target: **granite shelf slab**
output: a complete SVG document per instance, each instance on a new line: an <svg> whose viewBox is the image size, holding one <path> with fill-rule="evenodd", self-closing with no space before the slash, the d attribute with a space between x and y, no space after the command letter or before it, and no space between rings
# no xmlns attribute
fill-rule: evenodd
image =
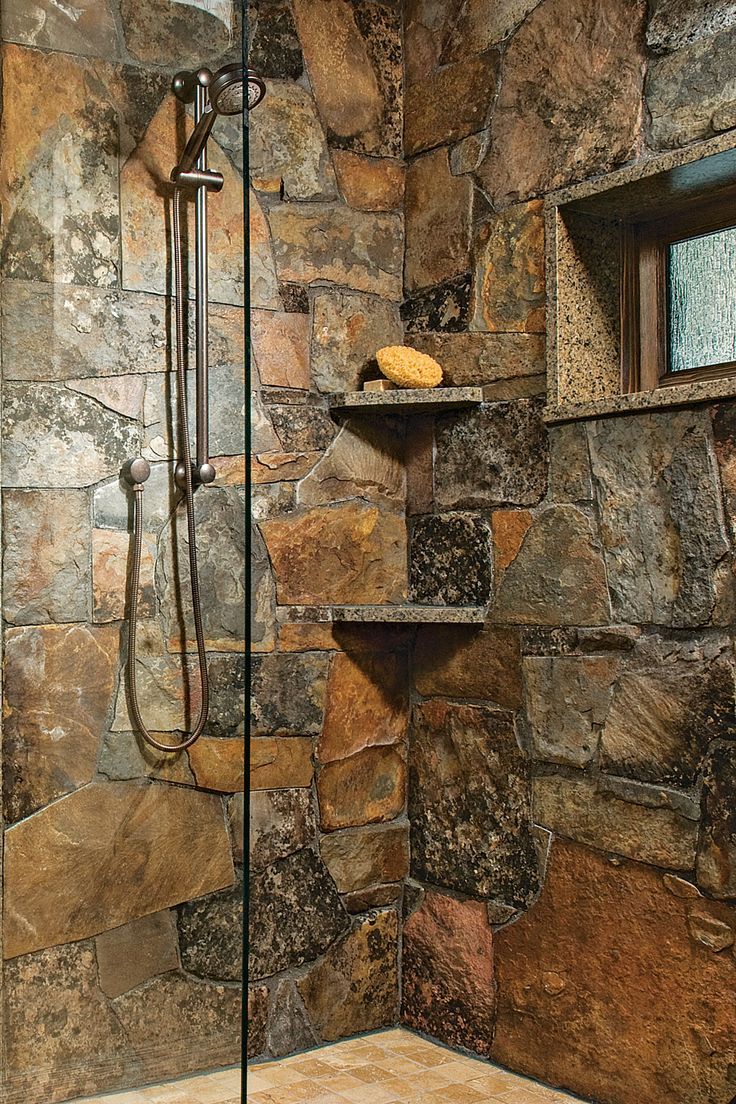
<svg viewBox="0 0 736 1104"><path fill-rule="evenodd" d="M336 411L380 410L385 413L399 414L428 413L439 410L463 408L478 405L484 401L484 388L480 386L444 387L422 389L399 389L381 392L359 391L332 394L329 399L330 409Z"/></svg>
<svg viewBox="0 0 736 1104"><path fill-rule="evenodd" d="M436 606L413 604L404 605L370 605L318 607L290 607L288 619L298 622L369 623L422 624L429 623L462 624L484 624L488 611L486 606Z"/></svg>

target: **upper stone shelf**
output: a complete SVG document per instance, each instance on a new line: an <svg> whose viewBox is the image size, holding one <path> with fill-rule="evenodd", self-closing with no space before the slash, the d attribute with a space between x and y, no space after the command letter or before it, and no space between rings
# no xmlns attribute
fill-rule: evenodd
<svg viewBox="0 0 736 1104"><path fill-rule="evenodd" d="M321 622L346 623L383 623L406 624L441 623L466 624L484 624L488 611L486 606L450 606L413 604L395 605L384 605L366 605L315 607L291 607L287 615L288 620L300 622L312 618Z"/></svg>
<svg viewBox="0 0 736 1104"><path fill-rule="evenodd" d="M330 409L337 411L355 411L378 408L384 412L400 414L425 413L441 410L474 406L483 402L485 389L479 385L465 387L444 387L421 389L399 389L384 391L357 391L332 394L329 398Z"/></svg>

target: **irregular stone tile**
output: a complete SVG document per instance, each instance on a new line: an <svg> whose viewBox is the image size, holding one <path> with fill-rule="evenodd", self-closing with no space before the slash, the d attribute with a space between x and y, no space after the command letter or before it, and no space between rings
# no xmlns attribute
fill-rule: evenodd
<svg viewBox="0 0 736 1104"><path fill-rule="evenodd" d="M304 605L397 603L406 599L406 532L403 518L392 514L382 514L375 506L346 504L332 507L319 507L281 519L262 521L261 528L274 569L279 603Z"/></svg>
<svg viewBox="0 0 736 1104"><path fill-rule="evenodd" d="M145 291L161 295L169 292L168 261L163 244L168 239L168 199L161 195L160 181L168 181L172 166L178 162L183 107L171 93L163 102L150 123L143 139L122 167L120 174L120 205L122 225L122 287L132 291ZM240 173L218 144L216 133L208 143L209 167L224 175L224 189L209 203L210 301L242 307L244 301L244 239L242 183ZM186 202L186 215L190 241L193 240L193 203ZM189 256L187 285L193 287L193 256ZM262 279L264 271L256 265L254 280ZM152 248L152 243L162 243L161 248ZM253 306L267 306L262 302L255 302Z"/></svg>
<svg viewBox="0 0 736 1104"><path fill-rule="evenodd" d="M401 21L399 13L387 6L361 1L357 5L341 0L295 0L293 7L296 24L311 84L331 145L367 153L399 156L401 152L402 118L402 102Z"/></svg>
<svg viewBox="0 0 736 1104"><path fill-rule="evenodd" d="M733 62L736 28L732 27L703 40L696 41L670 54L652 59L647 72L646 102L651 118L651 142L655 149L676 148L736 126L736 67Z"/></svg>
<svg viewBox="0 0 736 1104"><path fill-rule="evenodd" d="M253 310L250 315L252 351L261 384L267 386L310 389L309 353L309 317L303 314Z"/></svg>
<svg viewBox="0 0 736 1104"><path fill-rule="evenodd" d="M247 1059L254 1058L264 1053L267 1049L266 1034L268 1015L269 989L265 986L249 986L248 991L247 1018Z"/></svg>
<svg viewBox="0 0 736 1104"><path fill-rule="evenodd" d="M417 691L425 696L460 697L489 700L504 709L515 710L520 706L522 693L520 638L517 630L489 625L480 628L467 626L433 625L419 627L413 656L412 669L414 685Z"/></svg>
<svg viewBox="0 0 736 1104"><path fill-rule="evenodd" d="M299 788L305 788L311 785L314 771L312 760L312 741L310 737L258 738L250 740L251 758L250 783L251 790L265 790Z"/></svg>
<svg viewBox="0 0 736 1104"><path fill-rule="evenodd" d="M120 45L115 17L115 4L110 0L77 0L71 5L60 6L52 0L6 0L2 13L2 40L67 53L115 58L120 55Z"/></svg>
<svg viewBox="0 0 736 1104"><path fill-rule="evenodd" d="M490 139L490 130L487 128L475 134L468 135L450 148L449 153L450 168L453 175L458 176L475 172L480 166L486 155Z"/></svg>
<svg viewBox="0 0 736 1104"><path fill-rule="evenodd" d="M343 895L343 902L347 910L352 914L358 914L368 912L380 908L392 906L398 908L401 904L403 889L403 883L372 886Z"/></svg>
<svg viewBox="0 0 736 1104"><path fill-rule="evenodd" d="M361 498L373 503L382 502L399 509L405 500L404 427L389 419L347 419L329 449L306 477L299 483L297 497L300 505L325 505L346 499Z"/></svg>
<svg viewBox="0 0 736 1104"><path fill-rule="evenodd" d="M545 300L544 226L541 200L510 207L476 229L474 240L474 256L476 268L476 299L474 327L493 331L539 333L545 333Z"/></svg>
<svg viewBox="0 0 736 1104"><path fill-rule="evenodd" d="M90 580L89 558L90 551L89 501L86 492L59 488L53 491L31 490L7 490L4 495L3 615L11 624L21 624L83 620L88 616L87 592Z"/></svg>
<svg viewBox="0 0 736 1104"><path fill-rule="evenodd" d="M592 7L586 0L552 0L534 8L505 51L503 75L491 123L491 141L488 155L478 174L493 203L502 206L528 198L597 172L604 172L633 156L641 122L643 70L643 25L645 6L642 0L604 0Z"/></svg>
<svg viewBox="0 0 736 1104"><path fill-rule="evenodd" d="M123 530L129 535L132 516L132 491L119 475L109 481L105 481L96 486L92 494L94 527ZM171 465L162 463L151 464L151 471L143 497L143 532L152 532L158 530L167 522L174 505L175 497Z"/></svg>
<svg viewBox="0 0 736 1104"><path fill-rule="evenodd" d="M702 38L707 38L720 31L733 27L736 22L736 8L731 1L715 6L707 0L653 0L650 9L646 35L648 46L656 53L683 48Z"/></svg>
<svg viewBox="0 0 736 1104"><path fill-rule="evenodd" d="M246 459L244 455L235 457L225 456L213 457L211 461L217 472L216 486L244 486L246 482Z"/></svg>
<svg viewBox="0 0 736 1104"><path fill-rule="evenodd" d="M734 723L734 667L730 644L721 636L671 642L656 635L641 641L616 683L610 709L601 733L601 767L605 772L637 778L643 781L689 786L695 784L709 741L719 737L731 737Z"/></svg>
<svg viewBox="0 0 736 1104"><path fill-rule="evenodd" d="M533 758L581 768L591 762L597 751L600 727L606 720L611 702L614 684L620 672L620 663L616 657L559 657L555 658L525 657L523 664L525 688L526 712L529 722Z"/></svg>
<svg viewBox="0 0 736 1104"><path fill-rule="evenodd" d="M610 614L606 575L602 551L586 515L572 506L557 506L546 510L536 518L528 532L516 558L505 571L497 590L492 616L498 621L534 625L597 625L609 622Z"/></svg>
<svg viewBox="0 0 736 1104"><path fill-rule="evenodd" d="M299 40L288 0L250 0L248 8L249 65L265 78L298 80L303 72L303 59Z"/></svg>
<svg viewBox="0 0 736 1104"><path fill-rule="evenodd" d="M210 684L210 709L206 732L208 736L225 737L242 737L245 733L245 713L246 659L244 655L223 655L209 657L208 667Z"/></svg>
<svg viewBox="0 0 736 1104"><path fill-rule="evenodd" d="M538 4L540 0L468 0L454 28L448 43L443 53L443 62L461 60L466 57L483 52L509 36L512 32Z"/></svg>
<svg viewBox="0 0 736 1104"><path fill-rule="evenodd" d="M688 926L692 938L709 949L718 952L734 945L734 932L731 926L723 921L714 918L707 914L703 914L693 911L688 918Z"/></svg>
<svg viewBox="0 0 736 1104"><path fill-rule="evenodd" d="M278 277L283 281L310 284L325 282L399 301L401 297L403 254L403 219L397 214L363 212L335 204L312 204L277 204L270 208L268 216L273 240L273 249Z"/></svg>
<svg viewBox="0 0 736 1104"><path fill-rule="evenodd" d="M495 1000L492 935L484 902L460 901L429 890L419 907L404 924L402 954L402 1019L407 1025L446 1044L488 1056L493 1035Z"/></svg>
<svg viewBox="0 0 736 1104"><path fill-rule="evenodd" d="M142 418L145 382L143 378L130 375L116 378L88 379L76 379L67 381L67 386L75 391L93 398L110 410L132 419Z"/></svg>
<svg viewBox="0 0 736 1104"><path fill-rule="evenodd" d="M144 643L136 657L136 680L138 697L145 722L150 731L169 734L189 730L199 714L201 703L201 687L197 655L182 655L147 653ZM131 732L136 729L129 707L127 679L123 677L119 683L111 729L113 733ZM163 742L172 743L181 742L181 736L168 737ZM157 643L159 650L162 644L159 636ZM145 629L140 636L145 640Z"/></svg>
<svg viewBox="0 0 736 1104"><path fill-rule="evenodd" d="M198 563L204 630L209 650L231 651L242 647L245 621L245 498L243 489L236 487L209 487L195 497ZM182 635L189 641L194 641L195 635L189 606L183 613L178 609L177 594L190 594L187 524L184 507L180 505L175 518L176 531L169 525L160 539L156 569L156 581L165 632L175 650L179 648Z"/></svg>
<svg viewBox="0 0 736 1104"><path fill-rule="evenodd" d="M344 150L334 150L332 158L339 188L347 204L352 208L369 211L388 211L400 209L403 203L405 182L405 167L402 162L384 158L370 158Z"/></svg>
<svg viewBox="0 0 736 1104"><path fill-rule="evenodd" d="M4 986L5 1015L12 1018L13 1029L6 1034L3 1070L3 1087L11 1100L42 1100L51 1104L77 1095L126 1087L136 1076L123 1028L99 987L93 942L83 942L56 947L4 963ZM106 1056L103 1066L90 1060L91 1055Z"/></svg>
<svg viewBox="0 0 736 1104"><path fill-rule="evenodd" d="M121 927L103 933L95 938L95 950L100 988L107 997L114 998L133 989L150 978L179 968L179 954L175 914L170 910L164 910L141 918Z"/></svg>
<svg viewBox="0 0 736 1104"><path fill-rule="evenodd" d="M236 864L242 864L244 860L245 812L245 798L243 793L233 794L227 801L227 812L228 824L232 845L233 859ZM253 799L249 795L249 800Z"/></svg>
<svg viewBox="0 0 736 1104"><path fill-rule="evenodd" d="M697 875L699 885L711 896L730 898L736 897L736 806L733 799L736 788L736 745L724 742L713 743L706 758L703 770L704 782L703 809L704 813L697 855Z"/></svg>
<svg viewBox="0 0 736 1104"><path fill-rule="evenodd" d="M715 407L712 412L712 421L715 453L719 468L725 509L732 537L736 535L736 404L727 403Z"/></svg>
<svg viewBox="0 0 736 1104"><path fill-rule="evenodd" d="M276 654L254 657L251 663L251 734L255 736L268 735L283 735L290 736L320 734L324 712L328 657L323 654Z"/></svg>
<svg viewBox="0 0 736 1104"><path fill-rule="evenodd" d="M225 739L202 736L187 753L197 788L224 793L241 792L245 790L245 752L243 739Z"/></svg>
<svg viewBox="0 0 736 1104"><path fill-rule="evenodd" d="M406 795L406 762L400 751L389 745L366 748L346 758L329 763L320 769L317 776L317 793L319 802L321 827L326 831L391 821L404 811Z"/></svg>
<svg viewBox="0 0 736 1104"><path fill-rule="evenodd" d="M288 452L322 451L328 448L337 433L337 428L325 407L314 405L288 403L281 405L271 404L268 409L271 421L278 435L282 449Z"/></svg>
<svg viewBox="0 0 736 1104"><path fill-rule="evenodd" d="M450 386L466 386L496 384L506 381L532 379L545 373L544 340L539 334L469 333L412 333L411 346L436 358L442 365L445 383Z"/></svg>
<svg viewBox="0 0 736 1104"><path fill-rule="evenodd" d="M250 797L250 837L249 868L258 871L308 845L316 835L316 820L310 794L306 790L262 791L253 793Z"/></svg>
<svg viewBox="0 0 736 1104"><path fill-rule="evenodd" d="M273 975L287 968L303 965L321 956L347 928L349 921L328 871L316 853L308 848L277 861L251 878L250 895L250 976L257 979Z"/></svg>
<svg viewBox="0 0 736 1104"><path fill-rule="evenodd" d="M300 479L310 472L321 455L318 451L304 453L286 453L282 452L264 453L251 458L251 474L252 482L257 485Z"/></svg>
<svg viewBox="0 0 736 1104"><path fill-rule="evenodd" d="M423 604L446 605L484 605L490 600L492 579L491 530L485 519L457 514L433 514L417 519L411 529L409 579L411 601Z"/></svg>
<svg viewBox="0 0 736 1104"><path fill-rule="evenodd" d="M251 523L250 603L250 628L249 635L251 651L272 651L275 645L276 627L276 595L273 574L264 543L257 525Z"/></svg>
<svg viewBox="0 0 736 1104"><path fill-rule="evenodd" d="M376 914L357 924L345 938L328 952L324 960L313 968L297 985L312 1024L321 1039L328 1041L394 1024L398 1016L398 923L396 911L388 910Z"/></svg>
<svg viewBox="0 0 736 1104"><path fill-rule="evenodd" d="M638 863L609 859L580 845L554 842L541 898L525 916L494 935L498 999L498 1014L492 1052L493 1061L590 1099L615 1099L623 1104L672 1099L702 1104L729 1099L734 1089L730 1069L736 1055L730 994L734 972L734 957L711 952L692 939L686 920L694 903L672 896L663 885L660 872ZM710 902L707 912L733 927L735 910Z"/></svg>
<svg viewBox="0 0 736 1104"><path fill-rule="evenodd" d="M494 576L497 586L507 567L514 562L525 537L533 521L533 517L530 511L522 510L498 510L491 514Z"/></svg>
<svg viewBox="0 0 736 1104"><path fill-rule="evenodd" d="M407 83L412 84L430 75L438 65L445 45L462 8L464 0L407 0L405 19L405 66Z"/></svg>
<svg viewBox="0 0 736 1104"><path fill-rule="evenodd" d="M243 454L245 449L246 396L244 359L234 353L225 363L210 361L210 393L218 396L218 401L212 405L209 422L211 453ZM158 374L147 376L143 407L144 436L141 454L150 461L178 458L180 447L178 443L179 423L178 400L178 384L173 376ZM195 439L196 384L194 371L187 374L187 398L191 441ZM252 411L255 443L259 445L257 420L259 412ZM241 314L240 323L245 323Z"/></svg>
<svg viewBox="0 0 736 1104"><path fill-rule="evenodd" d="M93 779L100 741L109 711L118 667L119 631L112 626L61 625L8 629L5 634L4 774L5 817L8 822L16 821Z"/></svg>
<svg viewBox="0 0 736 1104"><path fill-rule="evenodd" d="M409 293L438 284L468 271L470 266L472 183L469 179L453 176L450 171L447 149L442 147L414 160L409 165L406 182L406 240L405 287Z"/></svg>
<svg viewBox="0 0 736 1104"><path fill-rule="evenodd" d="M697 821L690 820L670 809L646 807L622 800L609 793L600 792L593 781L586 778L570 779L557 776L544 776L533 779L533 806L535 822L559 836L658 866L687 871L694 869L698 832Z"/></svg>
<svg viewBox="0 0 736 1104"><path fill-rule="evenodd" d="M123 620L129 595L128 586L128 558L131 552L131 535L125 532L107 529L93 529L92 534L92 561L93 619L96 623ZM144 533L143 538L138 598L140 615L148 619L155 615L157 607L154 580L154 562L156 547L156 539L151 533Z"/></svg>
<svg viewBox="0 0 736 1104"><path fill-rule="evenodd" d="M350 893L379 883L392 882L401 882L408 873L409 865L409 849L408 824L402 824L364 828L352 831L334 832L322 837L320 844L320 853L340 893Z"/></svg>
<svg viewBox="0 0 736 1104"><path fill-rule="evenodd" d="M394 744L406 738L408 721L407 659L404 653L372 654L339 653L331 657L327 685L324 721L317 745L318 758L321 764L348 757L370 746Z"/></svg>
<svg viewBox="0 0 736 1104"><path fill-rule="evenodd" d="M433 331L455 333L464 331L469 323L471 308L471 275L468 273L445 282L434 288L427 289L405 298L401 306L401 318L405 321L407 333L413 334L418 332Z"/></svg>
<svg viewBox="0 0 736 1104"><path fill-rule="evenodd" d="M121 16L126 48L135 60L148 64L167 66L177 66L181 69L207 65L216 69L226 54L229 60L237 60L241 42L241 29L238 5L222 0L203 7L189 4L173 8L167 0L121 0Z"/></svg>
<svg viewBox="0 0 736 1104"><path fill-rule="evenodd" d="M241 1061L242 992L240 987L209 983L180 973L168 973L116 999L113 1004L115 1014L123 1026L135 1061L139 1080L147 1082L158 1082L169 1075L173 1066L180 1074L193 1073L219 1066L231 1066Z"/></svg>
<svg viewBox="0 0 736 1104"><path fill-rule="evenodd" d="M282 303L276 271L269 225L263 210L253 189L251 187L249 203L249 233L250 301L252 308L278 310L282 308Z"/></svg>
<svg viewBox="0 0 736 1104"><path fill-rule="evenodd" d="M403 331L397 305L365 295L328 288L318 288L313 301L313 323L311 349L311 369L314 385L321 392L331 392L359 390L366 379L379 377L375 356L378 349L394 343L399 344L403 341Z"/></svg>
<svg viewBox="0 0 736 1104"><path fill-rule="evenodd" d="M30 389L21 383L6 383L4 389L3 418L3 481L6 488L40 484L55 487L82 487L91 485L118 472L126 460L140 453L139 428L128 420L103 409L91 399L55 384L39 384Z"/></svg>
<svg viewBox="0 0 736 1104"><path fill-rule="evenodd" d="M469 508L502 505L536 505L545 494L547 477L547 432L542 420L542 400L532 399L488 405L468 411L444 414L437 418L436 440L435 487L438 506L448 508Z"/></svg>
<svg viewBox="0 0 736 1104"><path fill-rule="evenodd" d="M201 978L233 982L242 980L243 928L243 903L244 899L242 878L238 877L232 887L183 904L178 911L178 933L182 967L187 972Z"/></svg>
<svg viewBox="0 0 736 1104"><path fill-rule="evenodd" d="M412 877L473 896L492 897L509 904L522 906L536 892L538 877L535 847L531 829L529 769L516 741L511 714L474 706L457 705L441 700L423 702L414 709L410 748L409 818L411 827Z"/></svg>
<svg viewBox="0 0 736 1104"><path fill-rule="evenodd" d="M495 97L499 68L499 58L497 52L447 66L408 86L405 95L405 155L410 156L434 147L457 141L482 129L486 125L489 111Z"/></svg>
<svg viewBox="0 0 736 1104"><path fill-rule="evenodd" d="M163 784L108 782L90 784L6 831L6 876L5 955L10 957L103 932L139 917L232 884L234 872L220 798L195 791ZM50 896L55 901L53 910L46 907ZM130 884L136 884L136 894L130 894Z"/></svg>
<svg viewBox="0 0 736 1104"><path fill-rule="evenodd" d="M103 735L97 766L98 773L111 781L124 781L149 778L185 785L194 786L195 782L187 757L176 752L161 752L147 745L140 734L129 732L108 732Z"/></svg>
<svg viewBox="0 0 736 1104"><path fill-rule="evenodd" d="M249 168L256 187L262 189L265 182L276 181L278 193L283 186L283 196L288 199L299 200L331 199L337 194L335 177L326 141L311 95L300 86L292 82L268 81L268 93L258 110L249 117Z"/></svg>
<svg viewBox="0 0 736 1104"><path fill-rule="evenodd" d="M550 458L549 485L551 498L557 502L589 501L593 496L593 492L588 445L584 426L579 423L569 423L549 428Z"/></svg>
<svg viewBox="0 0 736 1104"><path fill-rule="evenodd" d="M294 980L286 978L278 982L272 992L268 1025L268 1052L275 1057L285 1056L314 1047L318 1042L310 1023Z"/></svg>
<svg viewBox="0 0 736 1104"><path fill-rule="evenodd" d="M284 482L258 486L252 495L251 508L252 517L256 522L269 518L291 514L296 509L296 487L294 482ZM262 647L258 650L270 650L270 648Z"/></svg>
<svg viewBox="0 0 736 1104"><path fill-rule="evenodd" d="M573 654L577 652L580 633L586 631L568 627L558 628L549 628L539 625L532 625L521 629L522 643L522 654L526 655L550 657ZM589 630L597 637L609 631L605 628L600 629Z"/></svg>

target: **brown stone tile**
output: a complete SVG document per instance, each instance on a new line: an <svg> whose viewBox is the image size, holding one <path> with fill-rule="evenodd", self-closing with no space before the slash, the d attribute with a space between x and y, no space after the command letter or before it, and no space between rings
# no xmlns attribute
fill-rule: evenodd
<svg viewBox="0 0 736 1104"><path fill-rule="evenodd" d="M474 243L476 274L476 308L474 327L502 332L545 333L545 260L544 229L541 199L526 204L510 207L481 226L476 233Z"/></svg>
<svg viewBox="0 0 736 1104"><path fill-rule="evenodd" d="M358 390L367 378L376 378L379 374L375 360L376 350L394 343L400 344L403 339L403 329L397 304L378 299L360 292L352 292L337 288L316 287L313 301L313 325L311 355L311 368L314 384L321 393Z"/></svg>
<svg viewBox="0 0 736 1104"><path fill-rule="evenodd" d="M128 582L128 559L131 548L131 537L129 533L108 529L92 529L92 542L93 620L98 623L124 619L129 593ZM153 534L143 533L140 576L139 603L140 616L146 618L154 617L156 610L156 602L154 572L155 567L156 539Z"/></svg>
<svg viewBox="0 0 736 1104"><path fill-rule="evenodd" d="M251 740L251 757L250 788L256 790L265 790L307 787L311 785L314 770L312 760L312 741L310 737L277 737L275 738L255 738Z"/></svg>
<svg viewBox="0 0 736 1104"><path fill-rule="evenodd" d="M222 739L203 736L190 749L188 753L189 760L198 788L227 793L243 792L245 788L244 772L245 766L244 739Z"/></svg>
<svg viewBox="0 0 736 1104"><path fill-rule="evenodd" d="M401 208L404 196L405 176L405 166L400 162L387 159L368 158L345 150L334 150L332 156L340 189L348 205L359 210L388 211Z"/></svg>
<svg viewBox="0 0 736 1104"><path fill-rule="evenodd" d="M261 385L284 388L309 389L310 383L309 361L310 315L258 310L252 310L251 315L251 335L253 356Z"/></svg>
<svg viewBox="0 0 736 1104"><path fill-rule="evenodd" d="M132 989L142 982L167 971L178 969L179 963L177 931L175 915L169 909L142 918L124 926L101 934L94 941L101 989L109 998L114 998Z"/></svg>
<svg viewBox="0 0 736 1104"><path fill-rule="evenodd" d="M350 756L369 746L394 744L406 738L408 723L407 670L406 659L402 654L374 655L338 653L331 660L327 684L324 723L317 745L318 758L322 764Z"/></svg>
<svg viewBox="0 0 736 1104"><path fill-rule="evenodd" d="M446 148L440 148L412 161L408 169L406 188L406 249L405 284L409 292L435 285L468 271L470 267L470 235L473 188L469 178L453 176L450 171Z"/></svg>
<svg viewBox="0 0 736 1104"><path fill-rule="evenodd" d="M369 747L343 760L337 760L320 768L317 778L317 789L320 808L320 824L327 831L389 821L393 820L403 812L406 800L406 761L400 752L392 747Z"/></svg>
<svg viewBox="0 0 736 1104"><path fill-rule="evenodd" d="M482 129L486 124L487 114L494 97L499 66L497 52L483 57L443 67L424 79L409 85L405 98L405 153L409 156L438 145L456 141Z"/></svg>

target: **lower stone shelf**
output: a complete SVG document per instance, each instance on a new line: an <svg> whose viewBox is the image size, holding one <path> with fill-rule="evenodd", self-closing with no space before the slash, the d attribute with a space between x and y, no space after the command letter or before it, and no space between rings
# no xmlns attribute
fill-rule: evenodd
<svg viewBox="0 0 736 1104"><path fill-rule="evenodd" d="M488 611L486 606L469 606L457 607L409 604L405 605L370 605L318 607L291 607L288 619L297 622L313 621L318 622L349 623L385 623L408 624L441 623L468 624L484 624Z"/></svg>

